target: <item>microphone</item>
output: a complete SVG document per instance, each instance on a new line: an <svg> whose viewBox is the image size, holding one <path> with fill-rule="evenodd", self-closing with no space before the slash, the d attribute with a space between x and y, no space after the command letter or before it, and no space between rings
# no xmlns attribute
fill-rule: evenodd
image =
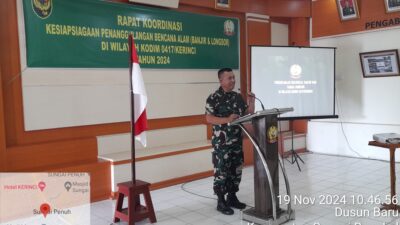
<svg viewBox="0 0 400 225"><path fill-rule="evenodd" d="M253 96L254 98L260 102L262 109L263 110L265 110L264 106L261 100L255 96Z"/></svg>
<svg viewBox="0 0 400 225"><path fill-rule="evenodd" d="M254 95L250 95L249 93L249 96L251 96L255 98L257 100L259 100L257 101L261 104L262 110L265 110L265 108L261 100ZM238 91L240 91L240 88L238 88Z"/></svg>

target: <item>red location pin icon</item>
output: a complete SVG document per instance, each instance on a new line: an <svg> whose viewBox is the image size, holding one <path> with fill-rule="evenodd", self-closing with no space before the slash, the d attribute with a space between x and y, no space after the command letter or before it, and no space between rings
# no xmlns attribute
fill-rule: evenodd
<svg viewBox="0 0 400 225"><path fill-rule="evenodd" d="M43 191L45 188L46 187L46 183L42 181L38 183L39 190L40 189L43 193Z"/></svg>
<svg viewBox="0 0 400 225"><path fill-rule="evenodd" d="M49 204L45 203L41 205L40 208L41 213L43 214L46 219L47 214L50 212L50 208L51 209Z"/></svg>

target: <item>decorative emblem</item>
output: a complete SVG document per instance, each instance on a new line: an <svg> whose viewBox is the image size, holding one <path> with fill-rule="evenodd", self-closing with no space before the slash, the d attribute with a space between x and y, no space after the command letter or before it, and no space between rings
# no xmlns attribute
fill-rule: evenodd
<svg viewBox="0 0 400 225"><path fill-rule="evenodd" d="M235 34L235 26L232 20L226 20L224 23L224 34L228 36L231 36Z"/></svg>
<svg viewBox="0 0 400 225"><path fill-rule="evenodd" d="M52 11L52 0L31 0L32 4L33 11L35 12L37 16L43 19L49 17Z"/></svg>
<svg viewBox="0 0 400 225"><path fill-rule="evenodd" d="M267 142L271 144L277 142L278 136L278 130L276 126L270 126L267 131Z"/></svg>

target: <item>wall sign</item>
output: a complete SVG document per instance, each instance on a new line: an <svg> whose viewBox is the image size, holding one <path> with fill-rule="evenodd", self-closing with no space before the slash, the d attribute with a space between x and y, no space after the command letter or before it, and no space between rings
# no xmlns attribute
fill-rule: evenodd
<svg viewBox="0 0 400 225"><path fill-rule="evenodd" d="M128 34L133 34L142 67L153 68L179 68L202 69L214 69L224 67L230 67L237 69L239 65L239 27L237 19L224 17L210 16L118 3L95 0L23 0L27 51L27 62L29 67L61 67L84 68L125 68L129 66L128 53Z"/></svg>

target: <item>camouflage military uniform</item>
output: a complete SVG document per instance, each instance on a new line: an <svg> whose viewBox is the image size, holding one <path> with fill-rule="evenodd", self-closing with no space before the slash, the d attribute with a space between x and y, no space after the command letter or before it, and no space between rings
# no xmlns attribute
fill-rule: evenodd
<svg viewBox="0 0 400 225"><path fill-rule="evenodd" d="M239 184L241 180L243 159L242 142L242 134L239 126L229 126L225 123L220 125L213 125L213 129L212 144L214 148L212 155L212 159L214 167L214 183L213 187L216 194L234 193L239 190ZM227 117L232 114L236 114L243 116L247 108L247 106L240 94L233 92L226 92L220 87L217 91L209 96L206 103L206 114L210 114L217 117Z"/></svg>

